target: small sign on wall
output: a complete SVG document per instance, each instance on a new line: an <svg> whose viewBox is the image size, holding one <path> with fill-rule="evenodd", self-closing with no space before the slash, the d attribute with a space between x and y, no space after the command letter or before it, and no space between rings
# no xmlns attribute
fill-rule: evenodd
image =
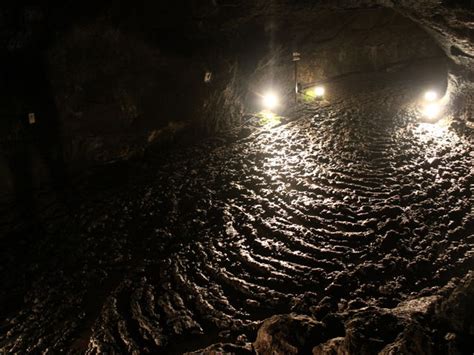
<svg viewBox="0 0 474 355"><path fill-rule="evenodd" d="M36 118L35 113L29 113L28 116L28 120L30 125L35 124L36 122Z"/></svg>
<svg viewBox="0 0 474 355"><path fill-rule="evenodd" d="M212 79L212 72L208 71L205 74L204 78L204 82L206 83L210 83Z"/></svg>

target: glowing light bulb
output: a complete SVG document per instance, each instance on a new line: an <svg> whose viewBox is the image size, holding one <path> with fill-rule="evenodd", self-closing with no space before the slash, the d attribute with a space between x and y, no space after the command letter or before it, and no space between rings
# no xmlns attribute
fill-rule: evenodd
<svg viewBox="0 0 474 355"><path fill-rule="evenodd" d="M315 96L319 98L323 97L325 94L325 88L323 86L319 86L314 89Z"/></svg>
<svg viewBox="0 0 474 355"><path fill-rule="evenodd" d="M278 106L279 100L278 102L278 97L273 93L265 93L267 94L263 95L263 104L265 107L266 108L271 110Z"/></svg>
<svg viewBox="0 0 474 355"><path fill-rule="evenodd" d="M432 102L438 99L438 95L437 92L433 91L427 91L424 95L424 99L429 102Z"/></svg>

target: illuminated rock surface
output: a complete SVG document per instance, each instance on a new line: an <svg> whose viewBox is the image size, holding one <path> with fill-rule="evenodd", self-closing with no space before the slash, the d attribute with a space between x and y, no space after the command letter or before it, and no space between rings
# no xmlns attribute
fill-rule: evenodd
<svg viewBox="0 0 474 355"><path fill-rule="evenodd" d="M474 158L474 87L473 2L467 0L208 0L176 2L145 1L141 8L133 1L66 2L60 7L13 4L0 8L0 46L2 65L0 109L21 98L25 86L40 100L49 100L59 112L49 134L41 137L59 155L64 154L74 173L71 196L82 204L66 211L66 204L45 189L37 190L38 221L19 220L12 205L3 201L3 194L21 174L13 174L2 150L0 166L0 353L73 353L260 354L472 354L474 350L474 216L473 212ZM326 101L304 97L292 108L294 89L292 51L301 51L300 80L304 85L325 78ZM437 90L441 97L446 88L446 113L438 123L420 122L419 99L426 90ZM261 112L259 93L274 88L282 101L277 113ZM48 182L47 162L36 161L35 183ZM12 133L1 120L0 141ZM4 85L3 77L11 77L17 92ZM212 73L210 82L202 81L206 72Z"/></svg>
<svg viewBox="0 0 474 355"><path fill-rule="evenodd" d="M274 128L259 128L246 138L217 146L211 143L175 152L166 157L160 168L136 166L127 185L96 191L73 219L57 216L45 240L32 236L27 247L10 242L2 247L3 268L10 268L2 290L3 313L7 318L1 323L0 346L5 352L70 351L133 353L161 351L168 354L192 351L217 343L213 348L250 352L262 320L277 314L305 315L317 330L317 337L309 331L288 335L320 355L324 349L341 347L351 353L369 353L427 345L434 351L471 347L466 341L472 333L471 305L465 301L472 293L472 278L466 281L466 289L449 294L473 266L472 161L473 149L472 135L441 124L421 124L407 103L415 93L405 85L359 93L325 107L314 104L302 104L291 114L293 121ZM9 264L9 256L16 253L23 247L28 260ZM431 296L408 305L399 302ZM420 320L412 318L414 313L429 314ZM444 298L432 312L430 304ZM255 345L265 348L261 336Z"/></svg>

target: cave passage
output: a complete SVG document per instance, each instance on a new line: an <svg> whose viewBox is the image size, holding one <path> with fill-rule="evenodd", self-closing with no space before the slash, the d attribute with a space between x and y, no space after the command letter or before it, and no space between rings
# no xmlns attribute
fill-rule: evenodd
<svg viewBox="0 0 474 355"><path fill-rule="evenodd" d="M410 20L388 8L325 9L310 18L307 0L271 8L264 21L230 2L210 1L208 11L190 19L181 32L172 21L157 30L173 29L176 42L149 29L145 14L112 7L110 24L101 17L87 23L81 15L76 28L64 27L61 37L49 43L44 71L51 76L41 101L50 105L54 96L54 132L35 136L38 141L8 146L35 162L28 173L28 201L19 199L15 191L1 202L0 239L0 353L173 354L285 354L472 353L472 309L474 252L473 173L474 144L472 130L452 108L456 92L449 80L448 59L437 43ZM212 55L219 40L214 25L226 23L236 41L222 45L220 65ZM22 171L9 172L6 152L0 167L0 184L20 178ZM100 41L101 55L78 58L74 43L89 49L97 47L90 41ZM103 44L108 41L145 55L143 61L128 52L122 56ZM301 52L296 81L301 86L295 102L292 52ZM19 216L16 206L22 203L34 204L33 216ZM49 142L54 159L29 152ZM104 58L111 64L99 74L96 63ZM243 20L242 30L236 35L233 20ZM25 98L20 84L17 92L10 96ZM197 54L191 67L187 50ZM193 38L184 32L191 28L199 32ZM181 12L175 9L161 16L175 16ZM111 23L121 30L104 31ZM277 96L261 98L269 89ZM29 80L18 73L19 83ZM150 80L145 72L154 67Z"/></svg>

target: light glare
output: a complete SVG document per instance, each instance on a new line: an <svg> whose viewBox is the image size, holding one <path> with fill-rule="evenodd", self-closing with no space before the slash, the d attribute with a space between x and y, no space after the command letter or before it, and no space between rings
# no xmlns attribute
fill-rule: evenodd
<svg viewBox="0 0 474 355"><path fill-rule="evenodd" d="M323 86L319 86L314 89L314 94L315 92L316 97L323 97L325 93L325 88Z"/></svg>
<svg viewBox="0 0 474 355"><path fill-rule="evenodd" d="M437 92L433 91L427 91L424 96L424 99L429 102L432 102L438 99L438 95Z"/></svg>
<svg viewBox="0 0 474 355"><path fill-rule="evenodd" d="M424 116L425 116L430 119L434 119L438 117L441 111L441 108L439 104L433 103L435 104L430 104L426 106L425 107L423 111Z"/></svg>
<svg viewBox="0 0 474 355"><path fill-rule="evenodd" d="M263 97L263 104L265 107L266 108L271 110L278 106L278 100L277 96L273 93L266 93Z"/></svg>

